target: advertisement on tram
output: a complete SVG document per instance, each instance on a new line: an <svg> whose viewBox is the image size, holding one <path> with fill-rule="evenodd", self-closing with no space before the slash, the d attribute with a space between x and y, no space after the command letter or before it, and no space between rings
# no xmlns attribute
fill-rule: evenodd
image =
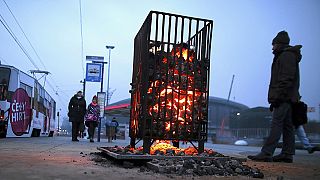
<svg viewBox="0 0 320 180"><path fill-rule="evenodd" d="M49 95L45 89L36 79L12 66L4 65L0 65L0 138L11 137L29 137L48 136L52 136L55 130L55 124L56 120L55 116L56 110L56 103L53 98Z"/></svg>

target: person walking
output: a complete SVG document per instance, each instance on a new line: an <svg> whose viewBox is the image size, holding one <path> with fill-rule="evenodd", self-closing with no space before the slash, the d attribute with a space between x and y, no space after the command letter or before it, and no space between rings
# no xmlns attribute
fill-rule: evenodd
<svg viewBox="0 0 320 180"><path fill-rule="evenodd" d="M118 132L118 128L119 124L115 117L114 116L111 122L113 123L114 129L114 135L112 136L112 140L116 140L116 136Z"/></svg>
<svg viewBox="0 0 320 180"><path fill-rule="evenodd" d="M83 96L82 91L78 91L70 100L68 107L68 111L69 121L72 122L72 141L79 141L77 138L79 133L80 127L84 122L84 117L86 110L86 102Z"/></svg>
<svg viewBox="0 0 320 180"><path fill-rule="evenodd" d="M268 101L270 104L270 110L273 111L271 129L270 134L266 140L259 154L255 155L249 155L248 158L255 161L263 161L268 162L272 161L277 162L283 162L292 163L295 152L295 146L294 127L292 121L292 103L298 102L300 97L299 90L300 80L299 67L299 63L302 57L300 51L302 47L301 45L291 46L289 45L290 39L288 33L285 31L280 31L272 42L274 56L271 69L271 76L268 93ZM273 157L277 145L282 134L283 134L283 145L281 153Z"/></svg>
<svg viewBox="0 0 320 180"><path fill-rule="evenodd" d="M97 103L98 101L98 100L97 96L93 96L92 101L88 106L87 111L85 117L85 124L88 128L88 131L90 142L94 142L94 135L95 129L98 125L99 120L100 108Z"/></svg>
<svg viewBox="0 0 320 180"><path fill-rule="evenodd" d="M310 144L309 140L306 135L303 125L301 125L296 128L296 134L298 137L303 146L304 149L308 151L309 154L311 154L318 149L314 146Z"/></svg>

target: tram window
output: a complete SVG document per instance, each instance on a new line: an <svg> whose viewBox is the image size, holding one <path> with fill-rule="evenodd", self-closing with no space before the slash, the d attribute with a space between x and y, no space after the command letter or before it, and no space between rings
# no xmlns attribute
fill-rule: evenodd
<svg viewBox="0 0 320 180"><path fill-rule="evenodd" d="M20 88L21 88L25 89L29 97L33 96L32 95L32 87L27 85L28 84L25 84L21 82L20 83Z"/></svg>
<svg viewBox="0 0 320 180"><path fill-rule="evenodd" d="M10 69L6 68L0 68L0 100L5 100L7 99L8 91L9 82L10 74Z"/></svg>

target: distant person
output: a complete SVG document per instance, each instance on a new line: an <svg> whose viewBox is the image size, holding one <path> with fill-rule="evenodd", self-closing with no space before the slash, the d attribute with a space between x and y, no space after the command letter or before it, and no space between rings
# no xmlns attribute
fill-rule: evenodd
<svg viewBox="0 0 320 180"><path fill-rule="evenodd" d="M302 144L304 149L308 151L309 154L311 154L319 148L316 147L311 145L308 138L307 137L303 126L301 125L296 128L296 133L299 139Z"/></svg>
<svg viewBox="0 0 320 180"><path fill-rule="evenodd" d="M113 123L114 129L114 137L113 135L112 139L116 140L116 135L118 132L118 128L119 124L115 117L114 116L111 122Z"/></svg>
<svg viewBox="0 0 320 180"><path fill-rule="evenodd" d="M106 128L106 134L108 141L108 142L112 142L113 138L114 140L115 132L115 128L117 124L113 121L114 119L111 120L107 119L105 124Z"/></svg>
<svg viewBox="0 0 320 180"><path fill-rule="evenodd" d="M84 117L86 110L86 102L83 96L82 91L78 91L70 100L68 107L69 113L68 111L69 121L72 122L72 141L79 141L77 138L79 133L80 127L84 122Z"/></svg>
<svg viewBox="0 0 320 180"><path fill-rule="evenodd" d="M100 108L97 103L98 101L97 95L92 98L92 102L88 105L87 111L85 117L85 124L88 128L88 131L90 142L94 142L94 135L95 129L98 125L99 121Z"/></svg>
<svg viewBox="0 0 320 180"><path fill-rule="evenodd" d="M271 77L268 94L268 102L271 104L269 109L273 112L270 136L266 140L259 154L247 156L250 159L256 161L264 161L266 162L271 161L292 163L295 152L295 146L294 127L292 121L292 108L291 104L298 102L300 97L299 90L300 79L299 70L299 63L302 57L300 51L302 47L301 45L291 46L289 45L290 39L288 33L285 31L280 31L272 42L273 48L272 48L274 56L271 69ZM273 157L276 148L279 140L283 133L283 145L281 153L278 155Z"/></svg>

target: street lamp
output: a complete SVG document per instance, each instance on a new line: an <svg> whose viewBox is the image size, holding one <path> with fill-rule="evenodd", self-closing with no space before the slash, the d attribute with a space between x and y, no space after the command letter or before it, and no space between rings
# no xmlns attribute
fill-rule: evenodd
<svg viewBox="0 0 320 180"><path fill-rule="evenodd" d="M109 55L108 70L107 88L106 99L107 99L106 106L108 106L109 102L109 90L110 74L110 59L111 49L114 49L114 46L106 46L107 49L109 49ZM101 125L101 119L98 127L98 134L97 141L100 142ZM103 78L102 78L101 83L101 92L103 92ZM102 69L102 77L103 77L103 73L104 71L103 68L104 69L103 67ZM104 67L104 63L105 64L107 63L105 62L103 62L103 66Z"/></svg>
<svg viewBox="0 0 320 180"><path fill-rule="evenodd" d="M58 119L58 129L57 127L58 130L57 132L59 137L60 133L60 124L59 119L60 121L60 117L61 107L57 113Z"/></svg>
<svg viewBox="0 0 320 180"><path fill-rule="evenodd" d="M84 84L83 85L83 96L85 99L85 91L86 83L86 79L82 80L80 80L80 83Z"/></svg>
<svg viewBox="0 0 320 180"><path fill-rule="evenodd" d="M106 49L110 50L109 51L109 55L108 68L108 72L107 87L107 99L106 106L110 105L109 104L109 89L110 75L110 68L111 60L110 58L111 50L115 48L115 46L108 46L107 44Z"/></svg>

